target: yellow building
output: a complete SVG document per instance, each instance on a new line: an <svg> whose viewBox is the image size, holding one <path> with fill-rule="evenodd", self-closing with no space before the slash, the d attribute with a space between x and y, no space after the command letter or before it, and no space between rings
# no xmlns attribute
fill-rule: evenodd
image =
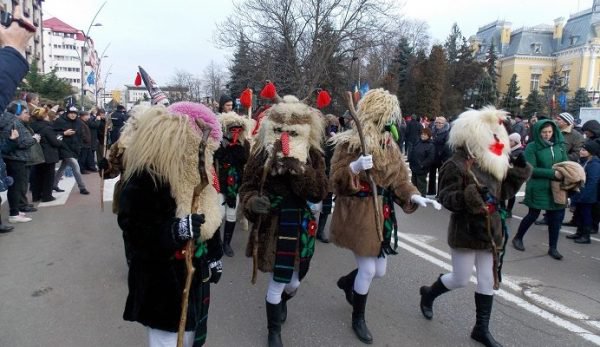
<svg viewBox="0 0 600 347"><path fill-rule="evenodd" d="M470 37L471 44L479 60L484 60L491 43L495 46L498 57L497 69L500 76L497 87L501 94L506 93L508 84L513 74L517 75L521 95L525 98L533 90L540 90L554 71L558 72L564 84L568 86L570 98L578 88L585 88L594 102L598 102L600 87L600 0L593 0L593 7L589 9L570 15L566 23L563 17L555 19L553 24L544 24L513 30L511 22L503 21L496 21L480 28L475 36Z"/></svg>

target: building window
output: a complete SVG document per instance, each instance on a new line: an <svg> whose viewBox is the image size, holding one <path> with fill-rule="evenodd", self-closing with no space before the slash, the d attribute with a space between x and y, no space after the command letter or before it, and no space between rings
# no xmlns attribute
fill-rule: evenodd
<svg viewBox="0 0 600 347"><path fill-rule="evenodd" d="M542 76L539 74L531 74L531 78L530 91L538 91L539 89L540 77Z"/></svg>
<svg viewBox="0 0 600 347"><path fill-rule="evenodd" d="M530 46L532 47L533 54L542 54L542 44L540 43L534 43Z"/></svg>
<svg viewBox="0 0 600 347"><path fill-rule="evenodd" d="M569 70L566 70L562 72L561 79L561 84L565 86L569 86L570 72Z"/></svg>

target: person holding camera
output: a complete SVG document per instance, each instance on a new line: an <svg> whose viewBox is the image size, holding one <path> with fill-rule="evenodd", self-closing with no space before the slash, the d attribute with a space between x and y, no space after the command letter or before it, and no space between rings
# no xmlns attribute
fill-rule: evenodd
<svg viewBox="0 0 600 347"><path fill-rule="evenodd" d="M12 99L18 85L28 72L29 68L28 62L25 58L25 51L28 43L35 33L35 27L22 17L21 9L19 5L14 5L12 14L3 11L0 14L0 43L2 47L0 50L0 111L4 111L6 107ZM31 28L34 29L32 33Z"/></svg>

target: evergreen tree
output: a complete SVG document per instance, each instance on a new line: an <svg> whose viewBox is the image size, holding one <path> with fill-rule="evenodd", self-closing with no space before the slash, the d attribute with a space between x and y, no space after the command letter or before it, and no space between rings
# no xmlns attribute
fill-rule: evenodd
<svg viewBox="0 0 600 347"><path fill-rule="evenodd" d="M229 69L231 74L229 83L229 90L232 97L239 97L243 90L250 85L253 81L252 75L253 65L249 52L250 48L245 38L243 33L240 33L240 37L237 46L236 51L234 54L232 64Z"/></svg>
<svg viewBox="0 0 600 347"><path fill-rule="evenodd" d="M498 97L497 81L499 76L497 72L496 64L498 59L496 52L495 46L493 40L486 54L486 59L485 68L488 76L484 76L484 80L489 77L489 81L484 81L485 85L489 85L485 91L489 94L489 100L495 103Z"/></svg>
<svg viewBox="0 0 600 347"><path fill-rule="evenodd" d="M475 108L479 109L485 106L495 106L497 99L497 94L493 79L490 75L486 72L482 79L481 79L475 104Z"/></svg>
<svg viewBox="0 0 600 347"><path fill-rule="evenodd" d="M442 102L444 91L444 87L446 83L446 71L447 69L445 53L442 45L433 45L430 55L425 64L422 81L418 86L417 91L417 114L421 116L433 117L437 116L446 115L442 110Z"/></svg>
<svg viewBox="0 0 600 347"><path fill-rule="evenodd" d="M459 58L459 52L461 48L462 39L465 39L461 32L459 28L457 23L455 22L451 28L451 32L444 44L444 46L447 55L447 59L449 66L457 62Z"/></svg>
<svg viewBox="0 0 600 347"><path fill-rule="evenodd" d="M572 114L575 118L579 118L580 108L583 107L592 107L587 91L583 88L579 88L576 92L573 99L570 100L568 107L568 112Z"/></svg>
<svg viewBox="0 0 600 347"><path fill-rule="evenodd" d="M396 94L399 100L402 101L403 97L407 91L406 86L409 75L410 62L413 55L413 51L405 37L402 37L395 49L391 65L388 72L385 77L383 87L391 92Z"/></svg>
<svg viewBox="0 0 600 347"><path fill-rule="evenodd" d="M522 99L519 92L520 90L517 79L517 75L513 74L509 83L508 84L508 89L502 104L502 108L514 115L520 114L520 108L522 103Z"/></svg>
<svg viewBox="0 0 600 347"><path fill-rule="evenodd" d="M525 105L523 109L523 114L527 119L534 115L540 115L544 113L545 109L545 100L543 96L537 90L533 90L529 95L526 100Z"/></svg>
<svg viewBox="0 0 600 347"><path fill-rule="evenodd" d="M553 71L553 72L548 79L542 89L544 92L549 111L551 115L556 115L561 109L558 100L561 93L568 93L568 86L565 84L558 71Z"/></svg>
<svg viewBox="0 0 600 347"><path fill-rule="evenodd" d="M423 50L419 50L416 55L412 55L409 59L407 70L407 77L404 86L404 93L398 95L401 104L402 112L405 115L417 114L417 101L418 89L419 89L423 79L423 72L426 67L427 59L425 52Z"/></svg>

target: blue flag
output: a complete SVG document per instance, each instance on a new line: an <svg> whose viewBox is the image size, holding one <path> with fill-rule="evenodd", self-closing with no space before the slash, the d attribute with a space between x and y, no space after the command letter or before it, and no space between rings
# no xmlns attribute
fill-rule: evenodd
<svg viewBox="0 0 600 347"><path fill-rule="evenodd" d="M89 75L87 77L87 81L88 85L92 85L95 84L95 76L94 71L91 71Z"/></svg>

